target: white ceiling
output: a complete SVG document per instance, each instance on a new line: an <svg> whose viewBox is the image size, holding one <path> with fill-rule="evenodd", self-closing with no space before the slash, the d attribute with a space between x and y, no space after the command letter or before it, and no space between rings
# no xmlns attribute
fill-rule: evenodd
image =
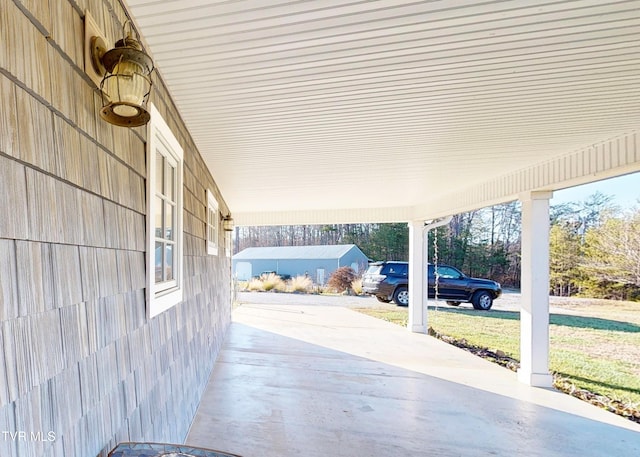
<svg viewBox="0 0 640 457"><path fill-rule="evenodd" d="M365 214L384 219L384 208L402 208L409 219L412 208L447 199L447 194L579 149L640 127L640 0L512 1L451 0L429 1L155 0L126 0L162 76L234 216L245 223L277 220L264 216L277 212L281 223L296 222L295 212L334 211L334 215Z"/></svg>

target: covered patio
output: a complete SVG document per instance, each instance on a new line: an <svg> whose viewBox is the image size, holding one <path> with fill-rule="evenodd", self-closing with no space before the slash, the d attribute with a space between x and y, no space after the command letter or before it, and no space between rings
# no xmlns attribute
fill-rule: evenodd
<svg viewBox="0 0 640 457"><path fill-rule="evenodd" d="M352 438L336 430L379 418L376 429L389 444L371 444L370 453L463 453L462 448L444 448L454 435L490 453L511 455L506 438L518 443L519 449L555 449L550 442L561 439L574 449L585 439L584 455L634 455L638 435L626 423L608 424L595 408L531 386L548 387L548 200L557 189L640 171L640 10L637 0L424 0L0 0L0 258L0 455L11 457L104 457L122 441L182 443L200 406L189 440L198 441L207 432L249 456L291 447L314 455L313 446L339 454L380 437L350 429ZM273 323L274 310L244 308L232 322L230 222L238 226L388 222L410 225L410 331L359 317L298 310L285 316L312 320L288 325L288 317ZM428 339L422 278L427 224L437 224L458 213L514 200L522 201L522 249L521 370L517 378ZM240 434L253 441L274 439L271 450L237 446ZM307 414L313 435L285 430ZM589 434L610 436L611 450L598 447ZM211 420L211 405L228 418L227 424ZM212 371L214 391L201 398ZM335 318L351 321L346 331L335 326ZM139 41L149 56L126 45ZM315 366L318 384L305 384ZM280 392L269 385L272 374L281 386ZM363 398L349 397L346 388L361 392ZM556 411L566 401L575 409ZM384 386L391 379L401 387Z"/></svg>
<svg viewBox="0 0 640 457"><path fill-rule="evenodd" d="M225 2L128 0L129 7L204 159L224 195L237 225L270 225L381 222L408 222L410 229L410 331L424 333L427 328L424 283L426 222L515 199L522 201L522 349L519 379L526 384L548 387L552 381L548 368L548 258L549 200L555 190L640 170L640 141L636 131L640 121L640 46L640 12L636 1L604 2L595 0L535 2L424 1L382 0L365 2L255 1Z"/></svg>
<svg viewBox="0 0 640 457"><path fill-rule="evenodd" d="M296 305L281 299L281 304L244 304L235 310L229 334L204 394L186 443L248 456L280 457L284 455L319 456L433 456L524 455L534 457L588 457L639 454L640 450L640 427L636 424L557 391L524 386L510 371L428 336L407 332L398 326L339 306Z"/></svg>

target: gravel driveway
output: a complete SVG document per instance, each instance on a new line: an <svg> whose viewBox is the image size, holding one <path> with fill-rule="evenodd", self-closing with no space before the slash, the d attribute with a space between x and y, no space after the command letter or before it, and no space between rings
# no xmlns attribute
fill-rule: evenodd
<svg viewBox="0 0 640 457"><path fill-rule="evenodd" d="M394 302L387 304L378 301L375 297L369 296L327 295L263 292L239 292L238 297L238 303L270 304L289 305L307 305L338 306L352 308L373 308L396 309ZM507 292L494 302L493 309L511 311L515 311L519 310L520 302L520 294L513 292ZM443 301L439 301L437 306L450 307ZM471 303L464 303L459 306L464 307L472 308ZM435 301L429 299L429 306L435 306Z"/></svg>
<svg viewBox="0 0 640 457"><path fill-rule="evenodd" d="M395 309L396 305L392 303L388 304L379 302L375 297L367 296L332 295L322 295L287 293L261 292L238 292L238 303L270 304L287 305L309 305L338 306L352 308L370 308ZM500 298L495 301L492 309L506 311L520 311L521 295L518 291L505 290ZM562 303L568 298L560 297L550 297L550 311L554 313L575 314L575 311L562 308ZM457 308L464 308L473 309L471 303L463 303ZM444 301L439 301L438 306L450 308ZM436 302L429 299L429 306L434 306ZM571 298L575 301L580 299Z"/></svg>
<svg viewBox="0 0 640 457"><path fill-rule="evenodd" d="M254 292L253 292L238 292L238 302L242 303L263 304L298 305L309 305L338 306L354 308L377 307L384 304L379 302L376 298L368 296L328 295L303 294L295 293Z"/></svg>

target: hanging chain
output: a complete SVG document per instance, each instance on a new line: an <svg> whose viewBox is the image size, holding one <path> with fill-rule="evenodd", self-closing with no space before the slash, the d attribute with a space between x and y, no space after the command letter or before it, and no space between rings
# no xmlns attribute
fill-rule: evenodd
<svg viewBox="0 0 640 457"><path fill-rule="evenodd" d="M434 290L435 308L436 312L438 309L439 287L439 278L440 276L438 268L438 229L437 226L434 230L433 242L434 250L434 273L435 279Z"/></svg>

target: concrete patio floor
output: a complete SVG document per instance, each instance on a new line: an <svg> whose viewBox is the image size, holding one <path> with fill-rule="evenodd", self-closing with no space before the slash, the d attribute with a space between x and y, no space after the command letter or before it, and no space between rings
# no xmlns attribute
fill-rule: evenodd
<svg viewBox="0 0 640 457"><path fill-rule="evenodd" d="M250 457L301 456L309 457L330 456L541 456L640 456L640 426L632 422L556 391L529 387L517 382L515 373L425 335L413 334L400 327L346 308L333 306L244 304L234 311L232 325L185 444L217 449Z"/></svg>

